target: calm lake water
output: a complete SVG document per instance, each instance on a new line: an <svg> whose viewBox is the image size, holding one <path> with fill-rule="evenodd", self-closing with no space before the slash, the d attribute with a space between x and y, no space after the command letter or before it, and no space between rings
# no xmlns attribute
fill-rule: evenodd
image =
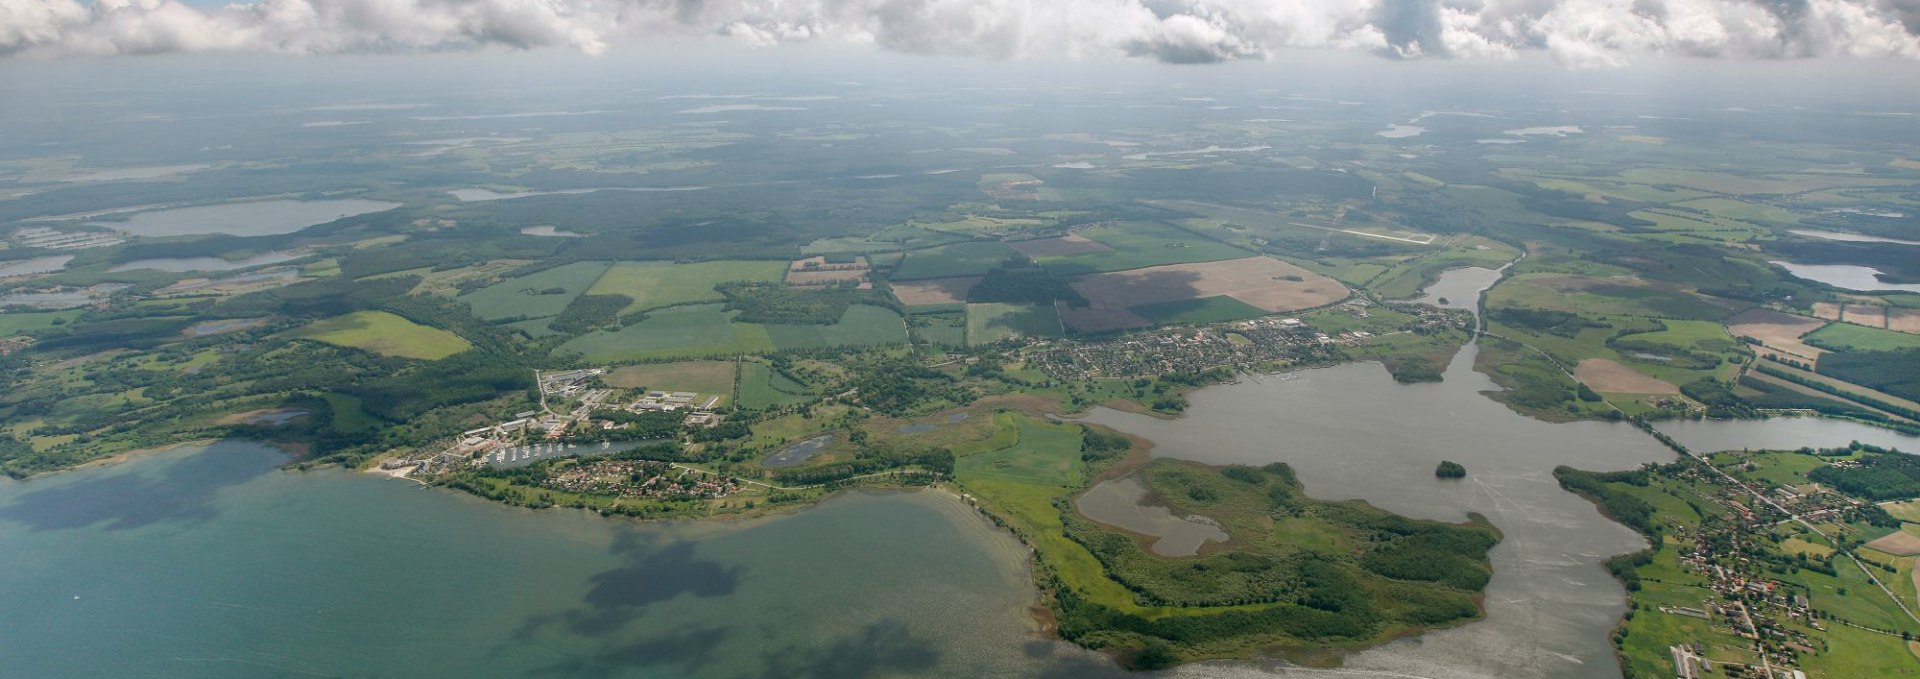
<svg viewBox="0 0 1920 679"><path fill-rule="evenodd" d="M1731 450L1794 449L1804 447L1842 447L1854 441L1920 454L1920 437L1909 436L1895 431L1849 421L1809 417L1782 417L1763 420L1681 420L1657 422L1654 426L1697 454Z"/></svg>
<svg viewBox="0 0 1920 679"><path fill-rule="evenodd" d="M1624 589L1598 565L1606 557L1645 546L1639 535L1602 517L1590 503L1558 488L1550 470L1561 464L1594 470L1615 470L1674 459L1673 452L1626 424L1590 422L1551 424L1518 415L1477 392L1498 388L1470 367L1478 347L1468 346L1453 359L1441 384L1400 385L1377 363L1352 364L1255 379L1196 391L1186 417L1171 421L1099 408L1085 419L1156 441L1153 455L1220 464L1286 462L1293 467L1309 496L1332 500L1360 498L1393 512L1423 518L1462 522L1471 511L1486 515L1506 536L1491 554L1495 573L1487 591L1487 620L1403 640L1349 656L1343 671L1287 670L1297 676L1345 676L1354 670L1424 677L1619 677L1608 636L1624 607ZM1432 471L1442 459L1461 462L1469 472L1464 482L1436 480ZM1236 676L1264 669L1213 665L1208 676Z"/></svg>
<svg viewBox="0 0 1920 679"><path fill-rule="evenodd" d="M1876 276L1881 271L1871 267L1852 265L1818 265L1798 264L1774 260L1772 263L1785 269L1795 277L1819 282L1840 288L1858 291L1897 291L1920 292L1920 284L1899 284L1882 282Z"/></svg>
<svg viewBox="0 0 1920 679"><path fill-rule="evenodd" d="M1425 288L1415 302L1451 309L1463 309L1478 314L1478 304L1481 292L1489 288L1504 275L1501 270L1478 267L1464 267L1445 271L1437 278L1436 282Z"/></svg>
<svg viewBox="0 0 1920 679"><path fill-rule="evenodd" d="M56 255L0 262L0 277L5 277L53 272L62 270L75 257L71 255Z"/></svg>
<svg viewBox="0 0 1920 679"><path fill-rule="evenodd" d="M950 496L936 492L851 493L789 516L738 522L643 524L569 511L526 511L370 474L280 471L276 451L246 442L227 442L21 482L0 482L0 578L2 675L27 677L259 677L263 676L696 677L1085 676L1110 672L1110 663L1064 644L1035 637L1024 609L1034 600L1021 546Z"/></svg>
<svg viewBox="0 0 1920 679"><path fill-rule="evenodd" d="M1793 234L1828 240L1847 242L1868 242L1913 245L1920 245L1920 241L1905 240L1860 234L1826 231L1806 229L1790 229L1789 232Z"/></svg>
<svg viewBox="0 0 1920 679"><path fill-rule="evenodd" d="M93 224L138 236L155 237L212 234L216 233L243 236L275 235L295 232L308 227L351 216L383 211L398 207L399 203L359 199L313 201L273 200L178 208L136 213L124 222L106 222Z"/></svg>

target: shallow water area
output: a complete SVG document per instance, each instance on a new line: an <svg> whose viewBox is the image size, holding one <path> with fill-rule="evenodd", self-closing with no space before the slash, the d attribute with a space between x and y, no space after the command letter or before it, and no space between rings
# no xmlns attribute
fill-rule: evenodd
<svg viewBox="0 0 1920 679"><path fill-rule="evenodd" d="M0 594L10 614L0 617L8 677L190 677L357 676L778 678L892 676L970 677L1095 676L1113 672L1110 662L1035 633L1025 609L1035 602L1020 545L951 495L937 492L853 492L787 515L739 521L647 524L566 510L529 511L376 475L332 470L305 473L280 470L283 454L253 443L230 441L139 456L121 463L0 485Z"/></svg>
<svg viewBox="0 0 1920 679"><path fill-rule="evenodd" d="M1139 479L1130 476L1101 482L1074 500L1075 506L1081 514L1095 521L1157 538L1150 550L1157 555L1177 557L1195 555L1206 542L1226 542L1230 537L1216 525L1188 517L1175 516L1167 507L1142 504L1147 499L1148 489Z"/></svg>

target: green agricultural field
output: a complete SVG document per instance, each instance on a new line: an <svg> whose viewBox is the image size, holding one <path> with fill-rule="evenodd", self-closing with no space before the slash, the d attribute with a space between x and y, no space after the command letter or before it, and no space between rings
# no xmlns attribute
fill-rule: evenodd
<svg viewBox="0 0 1920 679"><path fill-rule="evenodd" d="M1075 424L1052 424L1027 415L1004 412L994 414L996 425L1016 427L1018 441L1009 447L962 457L956 461L955 472L957 479L995 478L1024 484L1072 487L1080 485L1083 480L1081 465L1081 427Z"/></svg>
<svg viewBox="0 0 1920 679"><path fill-rule="evenodd" d="M985 344L1011 337L1016 333L1029 337L1057 337L1065 333L1056 309L1049 305L1025 305L990 303L975 303L966 305L966 343L972 345Z"/></svg>
<svg viewBox="0 0 1920 679"><path fill-rule="evenodd" d="M332 392L321 394L330 407L332 416L330 427L336 431L344 433L360 433L378 429L383 423L363 409L361 399L351 395Z"/></svg>
<svg viewBox="0 0 1920 679"><path fill-rule="evenodd" d="M757 362L743 362L740 367L738 404L743 408L760 409L784 406L803 402L812 398L805 386L779 373L766 364Z"/></svg>
<svg viewBox="0 0 1920 679"><path fill-rule="evenodd" d="M1825 349L1836 351L1890 351L1899 349L1920 348L1920 335L1844 323L1831 323L1801 338L1805 343Z"/></svg>
<svg viewBox="0 0 1920 679"><path fill-rule="evenodd" d="M588 294L622 295L634 301L620 313L626 313L674 305L701 302L719 301L725 298L714 287L729 282L777 282L783 279L788 265L780 261L711 261L679 264L664 262L622 262L615 264L588 290Z"/></svg>
<svg viewBox="0 0 1920 679"><path fill-rule="evenodd" d="M967 342L968 323L964 305L943 305L949 308L936 312L922 312L918 310L907 318L912 334L918 341L953 347L966 346Z"/></svg>
<svg viewBox="0 0 1920 679"><path fill-rule="evenodd" d="M1163 222L1132 221L1114 223L1077 230L1075 234L1106 246L1109 250L1036 257L1035 261L1056 275L1063 276L1125 270L1160 265L1238 259L1249 255L1248 251L1188 232Z"/></svg>
<svg viewBox="0 0 1920 679"><path fill-rule="evenodd" d="M520 318L543 318L557 315L576 297L588 290L612 266L605 262L579 262L505 280L459 297L470 306L475 316L485 320L498 320Z"/></svg>
<svg viewBox="0 0 1920 679"><path fill-rule="evenodd" d="M907 335L904 319L898 314L886 308L862 304L849 305L837 323L823 325L771 324L761 326L778 350L810 349L845 346L867 346L906 343Z"/></svg>
<svg viewBox="0 0 1920 679"><path fill-rule="evenodd" d="M911 280L982 275L1009 258L1019 256L1018 252L1000 240L965 242L909 252L891 278L895 280Z"/></svg>
<svg viewBox="0 0 1920 679"><path fill-rule="evenodd" d="M1549 273L1533 273L1507 277L1487 292L1488 307L1521 307L1566 311L1575 313L1711 320L1719 320L1730 314L1731 310L1701 297L1680 291L1665 290L1624 281Z"/></svg>
<svg viewBox="0 0 1920 679"><path fill-rule="evenodd" d="M866 305L851 305L838 323L823 325L767 325L732 322L738 312L726 311L718 304L677 306L650 312L647 318L615 332L599 331L576 337L554 349L556 355L577 354L589 362L615 363L624 361L760 353L781 350L904 343L907 335L902 317L887 309Z"/></svg>
<svg viewBox="0 0 1920 679"><path fill-rule="evenodd" d="M470 349L471 345L463 338L441 329L420 325L392 313L381 311L359 311L314 322L289 333L292 337L315 340L335 345L356 348L383 355L424 360L438 360Z"/></svg>
<svg viewBox="0 0 1920 679"><path fill-rule="evenodd" d="M717 361L707 360L622 366L614 369L602 378L608 386L619 388L697 392L703 396L721 396L723 403L731 400L735 378L735 363L731 361Z"/></svg>
<svg viewBox="0 0 1920 679"><path fill-rule="evenodd" d="M608 363L636 360L763 352L775 350L775 346L764 326L730 322L736 312L724 311L718 303L670 308L654 311L645 319L614 332L599 331L573 338L554 350L555 355L574 353L591 362Z"/></svg>
<svg viewBox="0 0 1920 679"><path fill-rule="evenodd" d="M1215 296L1204 298L1181 300L1128 307L1130 311L1160 325L1181 323L1198 324L1243 319L1269 315L1267 311L1252 306L1228 296Z"/></svg>
<svg viewBox="0 0 1920 679"><path fill-rule="evenodd" d="M67 311L14 313L0 313L0 338L52 328L70 321L79 316L84 311L78 310Z"/></svg>
<svg viewBox="0 0 1920 679"><path fill-rule="evenodd" d="M1730 219L1744 221L1768 222L1782 224L1797 224L1800 216L1790 211L1767 205L1747 202L1726 198L1703 198L1673 204L1674 207L1687 208Z"/></svg>

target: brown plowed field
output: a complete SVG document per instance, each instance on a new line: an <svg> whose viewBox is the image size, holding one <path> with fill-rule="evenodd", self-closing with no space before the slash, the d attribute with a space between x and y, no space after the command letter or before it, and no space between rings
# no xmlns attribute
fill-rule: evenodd
<svg viewBox="0 0 1920 679"><path fill-rule="evenodd" d="M1749 336L1759 339L1768 347L1809 359L1817 359L1823 350L1802 343L1799 338L1825 325L1825 321L1764 309L1751 309L1728 319L1726 323L1729 332L1735 336Z"/></svg>
<svg viewBox="0 0 1920 679"><path fill-rule="evenodd" d="M1620 363L1608 359L1590 358L1579 362L1575 369L1575 378L1595 391L1605 393L1646 394L1679 394L1679 389L1670 383L1641 373Z"/></svg>
<svg viewBox="0 0 1920 679"><path fill-rule="evenodd" d="M964 303L969 290L982 279L977 276L926 279L891 283L891 287L895 295L904 305L931 305Z"/></svg>

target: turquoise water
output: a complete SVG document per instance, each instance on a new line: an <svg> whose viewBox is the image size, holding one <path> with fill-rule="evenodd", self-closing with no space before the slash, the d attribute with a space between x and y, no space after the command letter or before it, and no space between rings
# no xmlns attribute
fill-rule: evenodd
<svg viewBox="0 0 1920 679"><path fill-rule="evenodd" d="M746 677L1033 676L1056 671L1072 677L1110 671L1111 663L1035 633L1024 609L1034 602L1022 547L953 498L937 492L852 493L787 516L736 522L642 524L569 511L526 511L364 473L282 471L278 452L252 443L225 442L21 482L0 482L0 665L0 675L30 677L456 676L471 677Z"/></svg>

